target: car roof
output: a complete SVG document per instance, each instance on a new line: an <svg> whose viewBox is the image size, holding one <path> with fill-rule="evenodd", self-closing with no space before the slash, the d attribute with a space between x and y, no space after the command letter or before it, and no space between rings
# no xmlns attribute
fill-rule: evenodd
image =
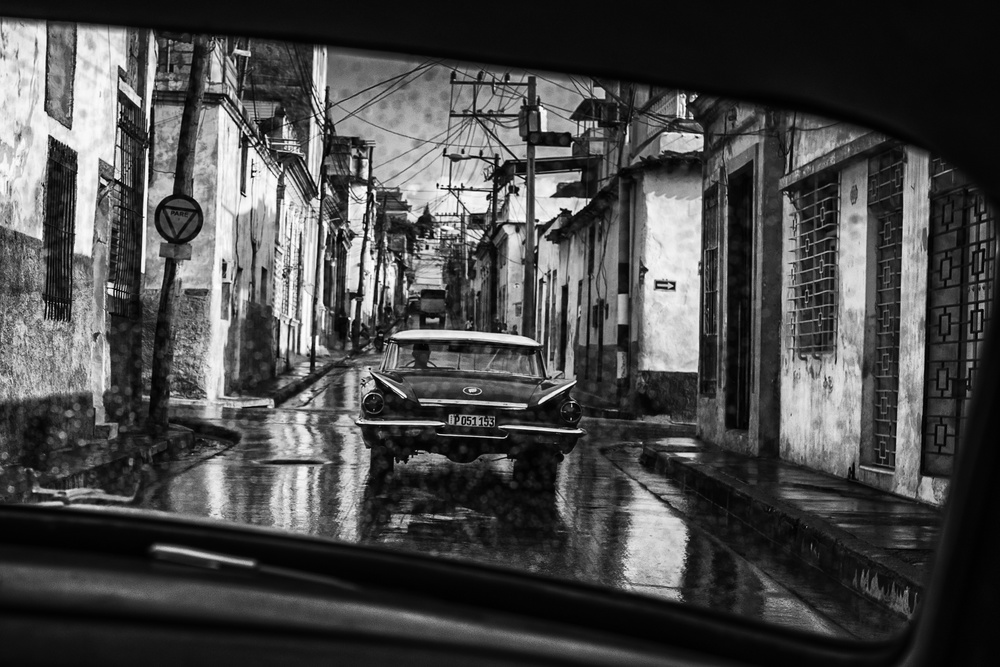
<svg viewBox="0 0 1000 667"><path fill-rule="evenodd" d="M541 343L525 336L462 330L434 329L411 329L399 332L391 336L390 340L398 342L427 341L463 341L532 347L541 347Z"/></svg>

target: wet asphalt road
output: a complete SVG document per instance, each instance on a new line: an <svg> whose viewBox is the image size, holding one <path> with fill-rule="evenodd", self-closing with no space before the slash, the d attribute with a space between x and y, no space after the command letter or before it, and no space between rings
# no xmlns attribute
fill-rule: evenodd
<svg viewBox="0 0 1000 667"><path fill-rule="evenodd" d="M353 421L358 411L358 386L362 371L377 359L370 355L358 359L354 367L337 369L277 409L174 408L178 415L197 416L243 432L242 442L228 449L200 450L148 471L137 500L138 506L319 535L342 540L480 562L598 584L702 606L823 634L869 638L883 637L904 625L902 620L745 533L681 493L669 481L637 464L642 441L663 437L663 428L653 424L587 419L588 435L561 464L555 493L533 494L512 487L512 462L501 457L482 457L472 464L454 464L442 456L423 454L399 465L389 481L377 485L368 481L368 454Z"/></svg>

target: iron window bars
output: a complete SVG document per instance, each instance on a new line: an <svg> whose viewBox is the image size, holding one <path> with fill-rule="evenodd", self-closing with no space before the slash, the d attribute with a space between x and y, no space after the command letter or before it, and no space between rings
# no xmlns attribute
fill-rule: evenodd
<svg viewBox="0 0 1000 667"><path fill-rule="evenodd" d="M70 321L72 313L73 267L73 250L75 238L75 229L77 166L77 154L71 148L49 136L43 239L45 270L45 281L43 297L45 319L60 321Z"/></svg>
<svg viewBox="0 0 1000 667"><path fill-rule="evenodd" d="M997 244L995 208L978 188L939 157L931 160L931 176L926 327L926 350L922 455L922 469L925 474L944 476L951 474L958 445L963 435L969 396L977 374L985 331L992 315Z"/></svg>
<svg viewBox="0 0 1000 667"><path fill-rule="evenodd" d="M874 352L871 375L874 387L872 398L873 436L870 445L866 447L864 463L889 468L895 468L899 380L903 201L903 186L905 167L905 152L899 148L893 148L871 157L868 162L868 185L867 206L875 218L876 232L875 255Z"/></svg>
<svg viewBox="0 0 1000 667"><path fill-rule="evenodd" d="M114 213L110 231L107 311L111 314L134 320L139 319L141 309L139 296L141 276L142 239L144 219L143 203L146 149L148 145L143 112L126 95L120 94L117 145L118 162L114 191Z"/></svg>
<svg viewBox="0 0 1000 667"><path fill-rule="evenodd" d="M794 208L790 237L793 259L790 264L790 348L801 357L817 357L834 352L836 347L838 308L838 254L840 199L840 172L825 172L806 179L797 191L789 194Z"/></svg>

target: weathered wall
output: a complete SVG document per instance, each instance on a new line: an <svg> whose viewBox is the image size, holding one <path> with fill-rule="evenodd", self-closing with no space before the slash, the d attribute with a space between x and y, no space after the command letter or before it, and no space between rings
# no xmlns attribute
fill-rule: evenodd
<svg viewBox="0 0 1000 667"><path fill-rule="evenodd" d="M41 295L44 285L45 269L41 241L0 226L0 310L4 315L0 322L0 465L19 462L34 468L44 463L47 452L92 437L94 421L91 373L93 298L93 267L89 257L73 255L73 312L70 322L58 322L44 318Z"/></svg>
<svg viewBox="0 0 1000 667"><path fill-rule="evenodd" d="M929 185L929 156L927 152L913 147L907 147L906 184L903 195L904 221L902 244L903 252L901 275L901 312L908 313L901 323L900 340L900 383L897 418L897 440L896 470L892 488L894 492L938 505L944 504L949 487L949 478L923 475L921 471L925 367L928 265L929 261L927 239L930 216Z"/></svg>
<svg viewBox="0 0 1000 667"><path fill-rule="evenodd" d="M0 285L0 465L23 459L30 466L44 465L46 451L92 436L96 411L104 414L104 395L110 390L109 341L103 318L104 282L107 273L106 202L102 204L101 169L115 164L115 134L118 112L119 66L125 66L125 30L79 24L76 29L76 58L56 65L64 79L63 91L70 91L64 80L72 81L72 115L59 114L61 121L48 114L45 106L47 35L46 22L0 20L0 87L18 94L7 97L0 121ZM66 145L77 154L74 221L72 315L68 323L44 319L42 295L46 276L42 247L49 136ZM102 228L95 235L95 223Z"/></svg>
<svg viewBox="0 0 1000 667"><path fill-rule="evenodd" d="M222 352L219 336L228 326L221 318L221 264L218 258L219 190L215 173L219 162L219 128L221 109L216 105L206 105L202 114L196 153L193 197L200 203L204 216L203 229L192 242L192 258L179 263L175 285L174 362L171 391L179 396L216 398L221 392ZM143 385L148 393L151 374L152 350L165 260L159 257L160 246L164 241L154 227L155 209L162 199L173 192L182 105L157 99L155 103L155 120L147 212L146 267L143 295ZM196 304L186 303L185 290L207 291L211 303L202 307L203 296L195 297ZM230 279L236 267L230 262L228 268ZM206 319L195 319L201 312Z"/></svg>
<svg viewBox="0 0 1000 667"><path fill-rule="evenodd" d="M730 279L727 263L731 244L727 231L729 221L728 194L719 203L719 291L717 384L714 396L704 394L698 396L698 433L704 439L749 455L777 456L779 452L780 398L779 364L780 360L783 257L780 257L782 206L778 180L785 170L775 127L768 125L772 114L750 104L722 106L722 112L712 120L707 129L704 190L716 183L726 194L730 177L745 167L752 166L753 203L752 250L750 321L749 423L746 429L728 428L726 420L726 381L728 369L737 361L727 357L728 338L731 334L727 301Z"/></svg>
<svg viewBox="0 0 1000 667"><path fill-rule="evenodd" d="M861 437L864 346L867 308L868 256L870 252L867 198L867 161L862 159L843 166L841 171L838 279L838 328L835 353L817 358L800 359L787 343L782 356L781 458L845 477L849 466L857 461ZM793 207L786 199L783 257L792 257L791 227ZM790 321L791 315L786 304L784 322ZM786 327L786 342L790 333Z"/></svg>
<svg viewBox="0 0 1000 667"><path fill-rule="evenodd" d="M638 412L648 414L671 414L676 420L695 421L699 342L700 294L699 264L701 237L701 169L695 166L670 166L640 173L633 188L633 257L639 257L639 266L633 266L631 274L637 277L633 284L632 305L633 346L630 353L634 355L629 401ZM656 280L676 281L676 291L667 291L654 289Z"/></svg>
<svg viewBox="0 0 1000 667"><path fill-rule="evenodd" d="M638 370L643 371L698 373L698 327L700 312L699 260L701 247L701 169L685 165L669 171L665 169L644 172L637 184L635 229L640 243L640 259L643 269L635 295L636 303L641 304L638 358ZM655 290L655 281L664 279L676 281L676 291Z"/></svg>
<svg viewBox="0 0 1000 667"><path fill-rule="evenodd" d="M706 440L740 452L755 455L759 452L758 443L745 431L727 429L725 423L725 400L726 296L727 278L725 267L727 250L725 204L724 199L719 206L719 264L718 287L719 291L718 314L718 364L716 372L718 379L714 396L698 395L698 435ZM720 182L720 168L730 174L759 156L759 140L753 133L754 127L749 127L745 124L752 119L753 108L748 105L736 105L736 121L719 118L706 128L707 134L717 137L725 132L727 123L732 133L724 143L713 149L706 145L703 190ZM736 127L742 128L739 133L734 132Z"/></svg>
<svg viewBox="0 0 1000 667"><path fill-rule="evenodd" d="M899 378L895 469L876 468L863 465L861 455L872 419L871 395L864 390L875 351L866 349L865 328L873 323L872 284L875 279L875 217L869 213L867 198L867 155L841 166L841 225L838 263L839 273L839 296L837 354L821 359L800 360L789 350L782 355L782 457L836 475L846 475L848 467L854 465L861 481L899 494L937 504L944 502L948 480L921 475L921 450L926 328L927 230L929 215L929 182L927 153L908 147L904 178L901 280ZM854 135L830 137L831 142L848 141ZM786 227L791 221L790 205L786 205Z"/></svg>
<svg viewBox="0 0 1000 667"><path fill-rule="evenodd" d="M239 354L240 358L238 384L241 389L252 388L262 381L274 376L275 372L273 319L271 307L251 302L244 305L245 318L241 322Z"/></svg>

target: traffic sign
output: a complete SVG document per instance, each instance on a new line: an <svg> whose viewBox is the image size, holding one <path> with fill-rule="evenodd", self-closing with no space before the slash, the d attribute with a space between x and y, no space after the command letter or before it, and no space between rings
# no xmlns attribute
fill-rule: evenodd
<svg viewBox="0 0 1000 667"><path fill-rule="evenodd" d="M173 244L184 244L190 242L200 233L204 220L202 209L196 200L186 195L174 194L166 197L159 203L155 211L154 222L157 230L166 241Z"/></svg>

